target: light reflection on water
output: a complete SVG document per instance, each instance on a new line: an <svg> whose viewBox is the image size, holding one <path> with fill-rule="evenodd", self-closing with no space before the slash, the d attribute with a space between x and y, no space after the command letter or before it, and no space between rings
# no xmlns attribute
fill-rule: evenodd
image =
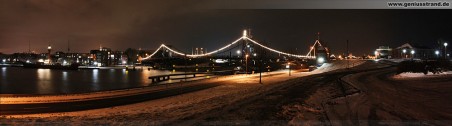
<svg viewBox="0 0 452 126"><path fill-rule="evenodd" d="M50 84L52 84L51 80L52 81L50 69L37 69L37 73L38 79L39 80L37 86L40 87L38 88L43 90L36 90L40 93L38 94L45 93L42 91L53 91L53 86Z"/></svg>
<svg viewBox="0 0 452 126"><path fill-rule="evenodd" d="M99 84L98 74L99 70L98 69L94 69L93 71L92 69L92 81L93 79L92 84L92 88L95 90L99 90L99 86L98 82Z"/></svg>
<svg viewBox="0 0 452 126"><path fill-rule="evenodd" d="M0 77L1 83L6 83L7 74L6 73L7 67L2 67L2 71Z"/></svg>
<svg viewBox="0 0 452 126"><path fill-rule="evenodd" d="M102 69L87 69L74 71L70 70L61 70L39 69L30 69L10 67L7 68L3 67L1 71L0 86L0 94L50 94L73 93L83 93L96 91L120 89L137 87L148 86L152 83L147 77L151 76L166 74L172 73L171 71L149 70L151 71L145 70L127 71L123 69L110 69L106 70Z"/></svg>

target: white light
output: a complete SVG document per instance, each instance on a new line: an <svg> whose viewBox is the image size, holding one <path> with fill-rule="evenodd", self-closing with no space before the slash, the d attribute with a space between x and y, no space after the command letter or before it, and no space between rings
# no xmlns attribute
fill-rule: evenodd
<svg viewBox="0 0 452 126"><path fill-rule="evenodd" d="M435 52L436 55L439 55L439 51L437 49Z"/></svg>
<svg viewBox="0 0 452 126"><path fill-rule="evenodd" d="M376 51L374 53L376 57L378 55L378 51Z"/></svg>
<svg viewBox="0 0 452 126"><path fill-rule="evenodd" d="M94 65L97 65L98 63L99 62L94 62Z"/></svg>
<svg viewBox="0 0 452 126"><path fill-rule="evenodd" d="M6 59L1 60L4 62L6 62Z"/></svg>
<svg viewBox="0 0 452 126"><path fill-rule="evenodd" d="M449 43L444 43L445 48L448 44Z"/></svg>
<svg viewBox="0 0 452 126"><path fill-rule="evenodd" d="M248 49L250 46L251 45L247 45Z"/></svg>
<svg viewBox="0 0 452 126"><path fill-rule="evenodd" d="M415 54L415 51L413 50L412 49L411 54Z"/></svg>
<svg viewBox="0 0 452 126"><path fill-rule="evenodd" d="M253 56L257 56L256 52L255 54L254 52Z"/></svg>
<svg viewBox="0 0 452 126"><path fill-rule="evenodd" d="M317 60L318 63L324 63L325 59L323 57L319 57Z"/></svg>
<svg viewBox="0 0 452 126"><path fill-rule="evenodd" d="M243 37L247 37L247 31L245 29L243 32Z"/></svg>
<svg viewBox="0 0 452 126"><path fill-rule="evenodd" d="M30 61L28 60L26 60L26 63L30 63Z"/></svg>
<svg viewBox="0 0 452 126"><path fill-rule="evenodd" d="M221 59L217 59L216 58L215 63L224 63L228 61Z"/></svg>
<svg viewBox="0 0 452 126"><path fill-rule="evenodd" d="M288 63L286 66L287 69L291 67L290 66Z"/></svg>
<svg viewBox="0 0 452 126"><path fill-rule="evenodd" d="M238 53L236 54L241 54L241 51L239 50L235 51Z"/></svg>
<svg viewBox="0 0 452 126"><path fill-rule="evenodd" d="M126 64L126 61L122 61L122 64Z"/></svg>
<svg viewBox="0 0 452 126"><path fill-rule="evenodd" d="M403 53L406 53L407 50L405 49L403 49Z"/></svg>
<svg viewBox="0 0 452 126"><path fill-rule="evenodd" d="M63 64L67 64L67 61L65 60L64 59Z"/></svg>
<svg viewBox="0 0 452 126"><path fill-rule="evenodd" d="M49 50L52 49L50 45L48 47Z"/></svg>

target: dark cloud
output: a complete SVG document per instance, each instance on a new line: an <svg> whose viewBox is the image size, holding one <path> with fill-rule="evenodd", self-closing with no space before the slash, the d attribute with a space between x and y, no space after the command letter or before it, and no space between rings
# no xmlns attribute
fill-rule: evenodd
<svg viewBox="0 0 452 126"><path fill-rule="evenodd" d="M32 50L43 52L49 42L58 50L66 50L67 40L71 41L71 50L78 52L87 52L91 49L96 49L101 44L119 51L129 47L154 49L162 43L174 45L178 49L189 52L191 47L204 47L210 49L214 49L226 44L240 36L243 28L251 28L255 39L266 42L271 46L286 51L297 49L301 52L306 52L309 45L313 43L316 32L321 32L321 37L335 53L345 52L345 40L350 40L351 50L359 54L368 53L379 46L384 45L396 46L404 42L411 41L428 43L433 42L440 38L451 41L451 21L446 16L452 12L448 10L291 10L215 9L217 5L226 6L227 2L216 2L199 0L189 1L172 0L166 1L136 0L20 0L0 0L0 51L5 53L20 52L28 50L28 40L32 43Z"/></svg>
<svg viewBox="0 0 452 126"><path fill-rule="evenodd" d="M36 50L44 50L47 44L55 45L57 49L62 49L66 47L66 41L74 41L74 49L80 51L86 51L92 48L97 48L99 44L103 44L107 46L120 47L115 44L122 39L117 36L123 36L127 34L133 34L135 28L140 27L144 24L149 24L155 22L159 22L169 17L181 15L197 10L194 3L170 1L164 2L141 0L128 1L114 0L96 1L98 0L79 0L75 1L69 0L19 0L15 1L3 0L0 3L0 13L1 51L11 52L12 51L22 51L27 48L29 39Z"/></svg>

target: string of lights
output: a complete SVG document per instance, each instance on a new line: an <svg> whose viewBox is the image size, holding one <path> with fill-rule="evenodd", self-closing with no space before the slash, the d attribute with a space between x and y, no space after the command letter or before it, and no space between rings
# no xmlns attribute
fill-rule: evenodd
<svg viewBox="0 0 452 126"><path fill-rule="evenodd" d="M312 45L314 46L311 46L310 50L306 56L310 56L312 51L317 43L321 46L322 46L320 42L318 41L320 40L316 40L314 44Z"/></svg>
<svg viewBox="0 0 452 126"><path fill-rule="evenodd" d="M152 54L145 58L142 58L145 60L150 58L156 54L157 52L163 48L164 48L176 54L189 57L203 57L211 55L219 52L223 50L228 48L237 43L241 40L248 40L252 42L257 45L261 46L261 47L273 52L289 56L301 58L315 58L315 56L309 56L309 55L313 49L313 47L306 56L302 55L293 54L280 51L266 46L259 43L258 42L247 37L247 33L245 29L243 36L242 37L223 47L205 54L191 55L192 54L186 55L188 54L184 53L174 50L163 44L159 46L159 48L152 53ZM320 44L317 39L317 41L314 44L314 45L318 43Z"/></svg>
<svg viewBox="0 0 452 126"><path fill-rule="evenodd" d="M287 53L273 49L269 47L263 45L247 37L243 37L243 39L246 39L266 49L274 52L277 53L289 56L297 57L302 58L306 57L306 56L294 54Z"/></svg>

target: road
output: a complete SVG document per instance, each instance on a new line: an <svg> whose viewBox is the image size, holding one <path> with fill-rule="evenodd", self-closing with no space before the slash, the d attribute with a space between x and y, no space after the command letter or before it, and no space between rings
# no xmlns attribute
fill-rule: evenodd
<svg viewBox="0 0 452 126"><path fill-rule="evenodd" d="M292 85L287 85L266 93L255 96L223 108L216 109L205 113L189 117L184 119L190 121L181 121L175 123L177 124L206 125L229 125L233 124L248 125L449 125L452 118L452 85L450 85L452 78L442 78L414 80L398 80L390 78L395 73L396 67L380 67L357 70L353 70L320 74L297 79ZM350 77L353 83L343 83L344 76ZM363 66L368 67L369 64Z"/></svg>
<svg viewBox="0 0 452 126"><path fill-rule="evenodd" d="M356 88L341 81L340 80L343 76L354 73L362 72L370 70L381 69L370 67L367 69L362 69L360 68L324 73L295 79L292 84L282 86L269 92L255 96L226 107L217 109L201 114L183 119L188 121L180 121L175 124L208 125L227 125L232 124L255 125L285 125L289 124L298 125L318 124L323 125L328 125L330 124L328 116L323 107L326 101L320 99L330 99L344 96L359 92ZM301 120L317 120L313 122L307 122ZM310 113L304 115L302 112ZM203 120L201 121L192 121L194 120Z"/></svg>
<svg viewBox="0 0 452 126"><path fill-rule="evenodd" d="M359 106L352 106L357 108L347 113L358 115L354 117L345 119L350 120L362 118L366 118L373 121L363 122L370 125L387 125L396 123L402 125L449 125L450 121L445 120L452 120L452 84L451 86L452 78L450 77L425 78L411 79L395 79L390 76L395 75L396 68L395 67L374 71L361 73L347 77L354 85L364 92L363 95L348 100L354 104L362 104ZM394 120L400 120L395 122Z"/></svg>

